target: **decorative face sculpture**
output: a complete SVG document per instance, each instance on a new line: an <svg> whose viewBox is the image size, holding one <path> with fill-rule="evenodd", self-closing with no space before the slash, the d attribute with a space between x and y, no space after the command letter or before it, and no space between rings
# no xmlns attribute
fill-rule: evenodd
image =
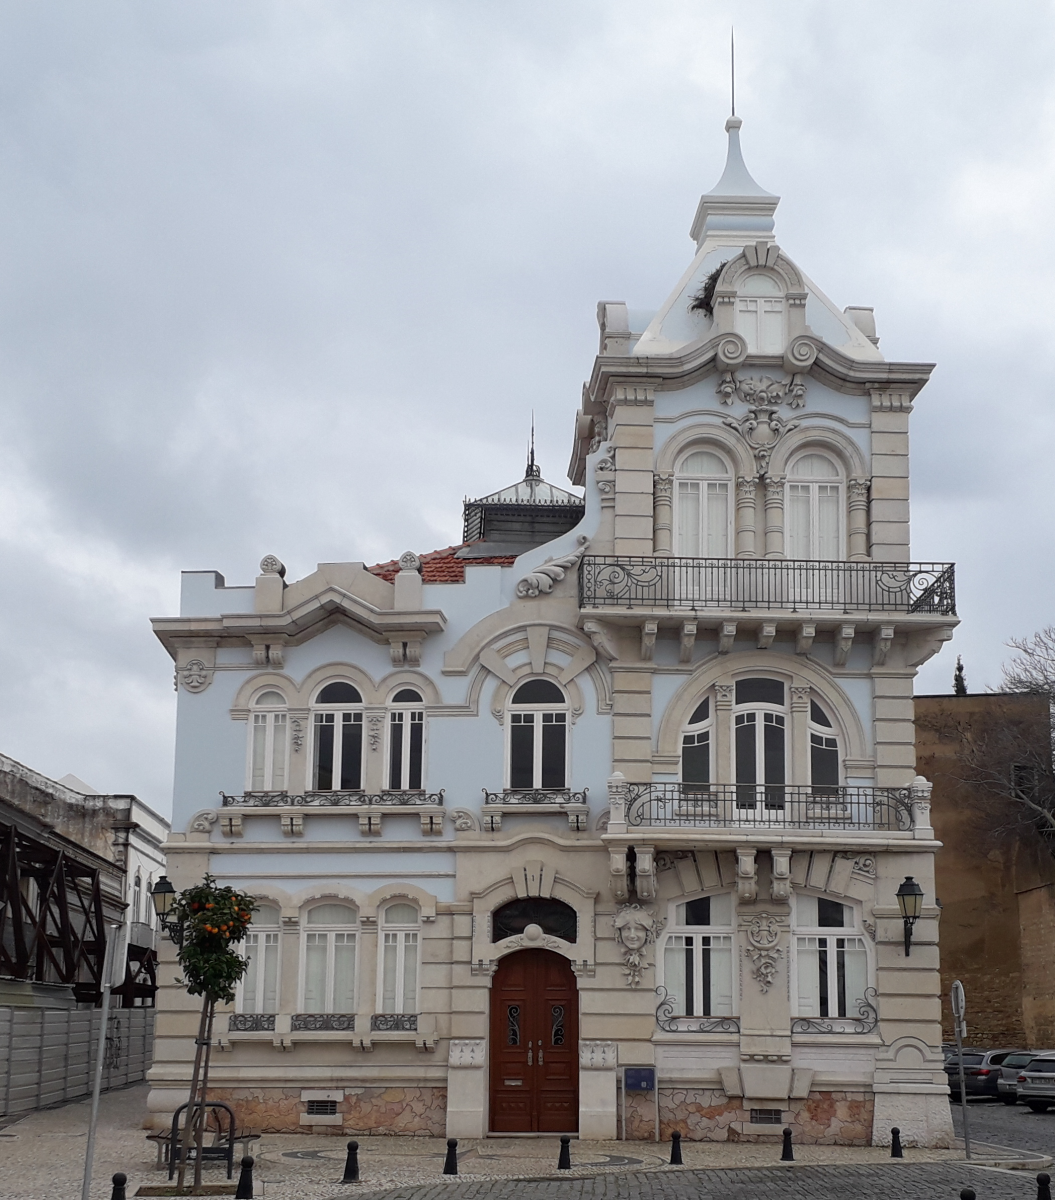
<svg viewBox="0 0 1055 1200"><path fill-rule="evenodd" d="M615 919L615 927L617 938L626 949L632 952L639 952L653 939L655 928L655 914L637 904L620 907Z"/></svg>

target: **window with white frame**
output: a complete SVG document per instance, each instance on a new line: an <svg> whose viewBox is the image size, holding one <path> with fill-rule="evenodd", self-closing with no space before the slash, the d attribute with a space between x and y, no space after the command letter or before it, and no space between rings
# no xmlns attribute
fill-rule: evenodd
<svg viewBox="0 0 1055 1200"><path fill-rule="evenodd" d="M318 791L354 791L362 788L363 730L362 696L351 683L340 681L326 685L317 695L313 711L312 768L312 789Z"/></svg>
<svg viewBox="0 0 1055 1200"><path fill-rule="evenodd" d="M783 681L769 678L745 678L736 680L733 716L734 732L734 760L737 791L737 806L739 810L778 809L784 808L787 765L787 727L786 688Z"/></svg>
<svg viewBox="0 0 1055 1200"><path fill-rule="evenodd" d="M402 688L393 696L389 719L388 789L393 790L421 790L423 786L424 742L424 710L422 695L413 688Z"/></svg>
<svg viewBox="0 0 1055 1200"><path fill-rule="evenodd" d="M388 1014L414 1014L418 1012L419 916L417 908L412 904L401 902L388 905L382 914L381 927L381 962L379 994L380 1012Z"/></svg>
<svg viewBox="0 0 1055 1200"><path fill-rule="evenodd" d="M354 1013L356 1006L355 990L357 934L358 919L356 909L345 903L331 902L313 906L305 912L303 930L303 988L302 1011L310 1013Z"/></svg>
<svg viewBox="0 0 1055 1200"><path fill-rule="evenodd" d="M792 462L788 472L785 523L786 531L786 555L789 559L835 561L843 559L843 488L840 469L830 457L820 453L810 452L801 455Z"/></svg>
<svg viewBox="0 0 1055 1200"><path fill-rule="evenodd" d="M248 968L240 983L238 1010L244 1013L274 1013L278 1012L279 909L262 903L253 913L249 928L242 945L242 952L248 963Z"/></svg>
<svg viewBox="0 0 1055 1200"><path fill-rule="evenodd" d="M811 699L809 723L811 785L814 793L834 793L840 785L840 760L838 738L832 721L823 707L815 700Z"/></svg>
<svg viewBox="0 0 1055 1200"><path fill-rule="evenodd" d="M697 449L690 452L680 460L675 473L675 512L677 554L684 557L729 557L732 538L732 472L722 457L710 450Z"/></svg>
<svg viewBox="0 0 1055 1200"><path fill-rule="evenodd" d="M855 931L854 908L839 902L799 893L796 897L796 929L797 1015L805 1017L840 1018L856 1016L868 986L868 961L864 938Z"/></svg>
<svg viewBox="0 0 1055 1200"><path fill-rule="evenodd" d="M734 1013L732 954L733 937L732 920L732 898L728 892L689 900L673 905L670 930L664 941L663 958L663 982L676 1016L730 1016Z"/></svg>
<svg viewBox="0 0 1055 1200"><path fill-rule="evenodd" d="M252 703L248 772L248 791L284 791L287 787L288 742L288 722L285 696L276 689L268 689L257 696Z"/></svg>
<svg viewBox="0 0 1055 1200"><path fill-rule="evenodd" d="M749 354L783 354L785 339L784 314L785 310L784 289L774 276L763 273L751 273L738 288L737 311L737 330L746 340Z"/></svg>
<svg viewBox="0 0 1055 1200"><path fill-rule="evenodd" d="M681 766L681 778L683 783L697 785L704 790L712 781L711 761L713 738L713 727L711 701L708 696L702 700L694 710L682 735Z"/></svg>
<svg viewBox="0 0 1055 1200"><path fill-rule="evenodd" d="M561 789L567 786L568 739L567 735L568 707L564 694L553 681L546 679L531 679L516 688L511 698L508 719L508 788L515 790L544 789Z"/></svg>

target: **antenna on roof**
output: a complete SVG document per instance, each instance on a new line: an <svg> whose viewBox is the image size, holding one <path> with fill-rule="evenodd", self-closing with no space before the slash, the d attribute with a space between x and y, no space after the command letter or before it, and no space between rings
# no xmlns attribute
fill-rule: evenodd
<svg viewBox="0 0 1055 1200"><path fill-rule="evenodd" d="M735 117L735 52L734 27L731 27L730 34L730 45L731 67L730 79L731 89L731 115Z"/></svg>
<svg viewBox="0 0 1055 1200"><path fill-rule="evenodd" d="M530 448L527 466L525 476L525 480L532 479L541 479L541 472L535 461L535 442L534 413L532 409L531 422L531 429Z"/></svg>

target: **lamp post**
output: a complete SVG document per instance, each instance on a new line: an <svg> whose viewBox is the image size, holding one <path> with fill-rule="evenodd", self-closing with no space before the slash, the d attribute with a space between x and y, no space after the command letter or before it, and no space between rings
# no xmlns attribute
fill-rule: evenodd
<svg viewBox="0 0 1055 1200"><path fill-rule="evenodd" d="M914 924L919 918L922 912L923 890L913 877L907 876L896 893L899 908L903 919L905 954L907 958L910 954L910 949Z"/></svg>
<svg viewBox="0 0 1055 1200"><path fill-rule="evenodd" d="M178 922L169 922L168 916L177 895L175 887L166 875L162 875L156 882L150 894L155 912L162 928L174 943L178 945L182 943L182 924Z"/></svg>

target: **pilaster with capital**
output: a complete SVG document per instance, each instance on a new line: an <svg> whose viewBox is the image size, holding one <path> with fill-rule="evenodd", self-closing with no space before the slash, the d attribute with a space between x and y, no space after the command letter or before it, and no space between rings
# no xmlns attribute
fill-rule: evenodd
<svg viewBox="0 0 1055 1200"><path fill-rule="evenodd" d="M732 712L734 693L734 684L719 684L715 685L715 765L717 782L734 780L733 767L732 730Z"/></svg>
<svg viewBox="0 0 1055 1200"><path fill-rule="evenodd" d="M673 506L673 475L668 473L657 473L654 477L653 503L654 517L654 548L656 556L669 556L672 552Z"/></svg>
<svg viewBox="0 0 1055 1200"><path fill-rule="evenodd" d="M804 783L810 778L809 769L809 729L808 725L811 688L807 685L791 685L790 690L791 760L792 780L798 783Z"/></svg>
<svg viewBox="0 0 1055 1200"><path fill-rule="evenodd" d="M783 558L785 554L784 529L785 476L766 477L765 484L765 558Z"/></svg>
<svg viewBox="0 0 1055 1200"><path fill-rule="evenodd" d="M862 478L850 478L848 488L848 547L850 561L861 561L868 559L869 480Z"/></svg>
<svg viewBox="0 0 1055 1200"><path fill-rule="evenodd" d="M736 510L735 525L736 557L753 558L757 557L756 538L756 509L758 481L756 477L741 476L736 479Z"/></svg>

